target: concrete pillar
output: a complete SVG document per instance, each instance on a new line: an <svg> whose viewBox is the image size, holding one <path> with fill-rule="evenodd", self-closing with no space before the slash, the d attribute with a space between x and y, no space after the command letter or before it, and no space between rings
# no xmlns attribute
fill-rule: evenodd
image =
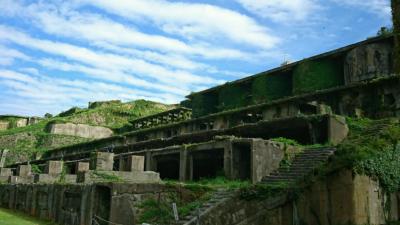
<svg viewBox="0 0 400 225"><path fill-rule="evenodd" d="M17 175L23 177L31 176L32 174L31 169L31 165L19 165L17 169Z"/></svg>
<svg viewBox="0 0 400 225"><path fill-rule="evenodd" d="M186 146L185 146L181 149L180 154L180 162L179 175L179 179L182 183L183 182L188 180L187 172L188 156Z"/></svg>
<svg viewBox="0 0 400 225"><path fill-rule="evenodd" d="M145 162L145 158L144 156L130 155L132 156L128 156L127 161L126 167L127 171L144 171Z"/></svg>
<svg viewBox="0 0 400 225"><path fill-rule="evenodd" d="M127 159L122 155L120 155L119 158L119 166L118 164L119 168L119 171L126 171L127 163Z"/></svg>
<svg viewBox="0 0 400 225"><path fill-rule="evenodd" d="M152 171L152 155L150 151L146 151L145 158L145 170L148 171Z"/></svg>
<svg viewBox="0 0 400 225"><path fill-rule="evenodd" d="M224 145L224 163L223 167L225 176L226 177L229 179L233 179L233 177L232 170L233 172L232 163L232 142L230 141L226 141Z"/></svg>
<svg viewBox="0 0 400 225"><path fill-rule="evenodd" d="M62 173L63 171L63 161L48 161L45 168L45 173L51 175L58 175Z"/></svg>
<svg viewBox="0 0 400 225"><path fill-rule="evenodd" d="M77 162L76 165L76 173L89 171L89 169L90 167L88 162Z"/></svg>
<svg viewBox="0 0 400 225"><path fill-rule="evenodd" d="M0 152L0 168L3 168L5 165L6 157L9 150L5 149L1 151Z"/></svg>
<svg viewBox="0 0 400 225"><path fill-rule="evenodd" d="M94 170L107 171L112 171L113 169L114 157L114 153L102 152L96 152L92 157L91 161L90 168Z"/></svg>
<svg viewBox="0 0 400 225"><path fill-rule="evenodd" d="M346 121L344 117L336 116L331 116L329 117L328 128L328 140L330 144L336 145L342 142L347 136L349 132L349 129L347 125Z"/></svg>
<svg viewBox="0 0 400 225"><path fill-rule="evenodd" d="M12 172L11 168L0 168L0 176L11 176L13 175Z"/></svg>

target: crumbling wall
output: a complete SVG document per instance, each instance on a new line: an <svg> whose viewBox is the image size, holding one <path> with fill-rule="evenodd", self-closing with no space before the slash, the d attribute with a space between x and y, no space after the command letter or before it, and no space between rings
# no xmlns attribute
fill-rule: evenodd
<svg viewBox="0 0 400 225"><path fill-rule="evenodd" d="M170 188L157 184L125 184L121 183L107 184L102 184L85 185L47 184L4 184L0 185L0 207L16 210L43 219L51 220L61 225L92 225L92 219L95 218L99 224L105 224L100 220L103 219L122 225L128 225L137 224L138 216L141 212L141 203L147 199L156 199L166 194L171 192Z"/></svg>
<svg viewBox="0 0 400 225"><path fill-rule="evenodd" d="M345 60L344 77L345 75L345 84L349 84L372 79L376 78L380 76L386 76L391 74L393 65L392 55L393 47L388 43L375 43L361 46L355 48L348 53Z"/></svg>
<svg viewBox="0 0 400 225"><path fill-rule="evenodd" d="M51 123L52 124L49 124L47 130L48 128L49 133L54 134L67 135L93 139L98 139L105 138L109 137L113 135L113 131L111 129L103 127L95 126L91 126L83 124L64 123L60 124L56 123Z"/></svg>
<svg viewBox="0 0 400 225"><path fill-rule="evenodd" d="M297 224L320 225L345 224L353 224L357 225L368 224L378 225L379 224L384 224L388 221L398 221L400 216L399 207L399 194L385 194L379 183L372 178L365 175L358 175L349 170L345 170L326 178L326 179L315 183L308 188L295 200L285 201L285 195L280 196L275 196L266 200L259 199L251 200L245 200L238 197L228 200L222 204L217 206L212 210L202 215L200 220L203 225L212 225L216 224L223 225L262 225L266 224L271 225L288 225Z"/></svg>

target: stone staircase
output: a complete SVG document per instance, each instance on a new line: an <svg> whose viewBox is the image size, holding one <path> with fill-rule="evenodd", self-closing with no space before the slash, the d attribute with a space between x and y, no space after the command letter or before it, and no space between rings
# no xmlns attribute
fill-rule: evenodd
<svg viewBox="0 0 400 225"><path fill-rule="evenodd" d="M303 152L295 156L291 163L288 167L282 167L262 179L261 183L268 184L293 183L305 177L315 170L318 166L328 161L329 157L333 155L336 149L334 148L313 148L311 149L307 149Z"/></svg>
<svg viewBox="0 0 400 225"><path fill-rule="evenodd" d="M218 189L217 191L213 193L212 197L198 208L194 210L188 215L181 219L177 224L182 225L196 225L197 223L197 217L207 213L213 209L216 206L223 203L224 201L229 199L234 196L236 192L231 190L225 189Z"/></svg>
<svg viewBox="0 0 400 225"><path fill-rule="evenodd" d="M320 165L327 162L334 153L336 149L334 148L328 148L313 148L307 149L303 152L299 154L294 157L291 163L288 167L282 167L262 179L261 183L270 184L289 183L293 183L299 180L304 178L309 175ZM181 219L177 224L182 225L197 225L197 217L200 216L201 217L207 214L210 214L215 207L225 202L231 198L235 196L236 192L231 190L223 189L218 189L212 196L209 201L205 203L199 208L194 210L188 215Z"/></svg>

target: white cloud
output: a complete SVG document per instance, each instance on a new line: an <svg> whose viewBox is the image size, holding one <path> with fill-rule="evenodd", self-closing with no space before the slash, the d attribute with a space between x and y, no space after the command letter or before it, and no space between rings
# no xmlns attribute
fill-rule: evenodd
<svg viewBox="0 0 400 225"><path fill-rule="evenodd" d="M265 27L256 22L255 20L247 16L234 11L219 7L206 4L175 2L171 2L163 0L137 0L133 1L129 0L112 1L106 0L75 0L81 4L89 4L133 21L148 22L156 26L163 31L172 35L177 35L188 40L202 38L210 41L214 39L225 40L229 40L234 42L266 49L273 48L280 42L280 38L275 36Z"/></svg>
<svg viewBox="0 0 400 225"><path fill-rule="evenodd" d="M31 58L23 53L14 49L10 49L2 45L0 45L0 65L6 66L11 65L13 64L15 59L19 59L27 61L27 60L31 60Z"/></svg>
<svg viewBox="0 0 400 225"><path fill-rule="evenodd" d="M7 40L23 46L46 52L52 54L62 56L75 61L108 71L122 71L131 74L136 74L136 78L143 77L150 78L169 86L179 89L179 87L189 87L196 84L215 84L225 82L221 80L216 80L210 77L197 75L192 74L183 70L169 70L161 66L149 63L140 59L136 59L108 53L96 52L89 49L69 44L51 41L32 38L21 32L9 27L0 25L0 39ZM130 79L134 78L132 75Z"/></svg>
<svg viewBox="0 0 400 225"><path fill-rule="evenodd" d="M315 0L235 0L239 3L246 9L251 12L263 18L267 18L272 20L276 22L291 22L291 24L294 22L307 20L316 10L320 8L319 3Z"/></svg>
<svg viewBox="0 0 400 225"><path fill-rule="evenodd" d="M330 0L340 5L350 7L356 7L360 9L364 10L377 15L381 17L388 18L388 15L390 18L391 10L390 1L388 0Z"/></svg>
<svg viewBox="0 0 400 225"><path fill-rule="evenodd" d="M175 95L163 94L160 95L156 93L143 91L102 82L86 81L74 79L67 79L55 78L44 75L31 75L10 70L0 70L0 86L9 90L7 94L12 95L14 99L19 99L20 104L19 111L29 114L42 115L46 112L57 113L65 109L62 105L75 105L77 102L81 105L85 105L90 101L101 100L120 99L124 101L135 99L144 98L167 103L172 103L178 101ZM10 104L5 101L0 103L0 113L5 110L4 105ZM40 109L36 108L40 104Z"/></svg>

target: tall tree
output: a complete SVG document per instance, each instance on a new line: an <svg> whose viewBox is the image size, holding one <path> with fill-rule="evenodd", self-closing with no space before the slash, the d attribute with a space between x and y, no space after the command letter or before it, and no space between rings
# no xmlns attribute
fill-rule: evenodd
<svg viewBox="0 0 400 225"><path fill-rule="evenodd" d="M395 42L394 55L394 71L396 74L400 74L400 0L391 0L392 14L393 26L394 38Z"/></svg>

